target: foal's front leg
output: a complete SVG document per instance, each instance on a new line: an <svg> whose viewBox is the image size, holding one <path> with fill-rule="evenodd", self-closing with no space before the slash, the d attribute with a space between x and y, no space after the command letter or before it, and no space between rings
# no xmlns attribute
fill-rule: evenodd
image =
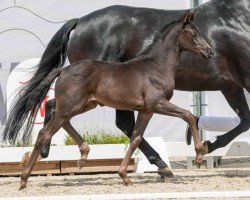
<svg viewBox="0 0 250 200"><path fill-rule="evenodd" d="M133 153L135 150L139 145L142 140L144 132L147 126L149 121L151 118L153 114L152 112L143 111L139 111L136 122L134 131L130 139L130 145L128 150L122 162L118 172L120 176L123 180L125 184L125 185L129 185L132 184L132 183L128 177L127 175L127 171L128 165Z"/></svg>
<svg viewBox="0 0 250 200"><path fill-rule="evenodd" d="M158 168L157 172L161 177L162 178L166 178L174 176L169 166L164 162L160 156L148 142L143 138L141 142L138 147L141 151L146 157L150 163L156 165ZM132 136L135 125L134 112L132 111L116 110L116 126L125 134L130 138Z"/></svg>
<svg viewBox="0 0 250 200"><path fill-rule="evenodd" d="M178 117L186 121L189 125L191 129L194 141L195 148L196 152L196 162L199 166L202 162L202 156L205 154L203 145L201 140L199 136L198 129L196 125L196 123L194 115L189 111L181 108L171 103L167 100L165 99L161 99L154 108L153 110L155 113L172 116Z"/></svg>

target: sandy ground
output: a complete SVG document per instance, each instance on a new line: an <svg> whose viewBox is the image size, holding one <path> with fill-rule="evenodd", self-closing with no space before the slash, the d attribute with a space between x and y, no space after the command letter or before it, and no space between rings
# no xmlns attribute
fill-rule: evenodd
<svg viewBox="0 0 250 200"><path fill-rule="evenodd" d="M129 193L178 192L203 191L215 191L250 190L250 157L230 158L227 157L222 159L222 164L219 168L207 170L208 169L203 169L187 170L185 158L172 158L171 163L175 177L164 181L160 180L158 175L154 173L137 174L133 173L129 174L134 184L131 186L124 186L117 174L102 174L86 175L64 176L32 176L28 181L28 187L23 191L18 191L19 183L19 177L0 177L0 197L29 196L58 195L70 195L93 194Z"/></svg>

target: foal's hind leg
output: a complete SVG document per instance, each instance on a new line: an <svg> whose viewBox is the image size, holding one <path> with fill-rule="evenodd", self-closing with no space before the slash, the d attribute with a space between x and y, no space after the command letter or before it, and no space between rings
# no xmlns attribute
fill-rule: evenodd
<svg viewBox="0 0 250 200"><path fill-rule="evenodd" d="M172 116L178 117L186 121L189 125L191 129L193 135L195 148L196 152L196 162L199 166L202 162L202 157L204 153L204 150L203 145L199 136L198 129L196 125L195 117L193 115L190 111L183 109L171 103L165 99L161 99L153 109L154 112L157 113Z"/></svg>
<svg viewBox="0 0 250 200"><path fill-rule="evenodd" d="M54 114L56 103L55 104L55 99L52 99L47 102L45 106L45 115L44 126L48 123ZM44 158L47 158L50 150L51 139L50 139L47 144L44 145L39 156L37 160L38 161ZM20 163L20 167L24 169L29 159L32 152L30 151L24 154Z"/></svg>
<svg viewBox="0 0 250 200"><path fill-rule="evenodd" d="M81 169L84 165L86 161L89 151L89 147L87 143L84 142L82 138L72 126L70 123L71 122L66 122L63 127L67 133L71 136L78 146L80 150L81 156L79 160L78 161L78 167ZM56 102L54 98L46 103L45 116L45 122L44 120L45 125L48 123L54 114L56 105ZM42 147L41 154L42 158L44 158L48 157L49 152L50 148L51 138L48 143ZM88 110L93 108L97 105L90 104L89 105L85 107L84 112L88 111ZM24 159L27 160L30 158L26 154ZM29 155L31 154L28 151Z"/></svg>
<svg viewBox="0 0 250 200"><path fill-rule="evenodd" d="M73 127L71 126L70 122L67 122L63 128L65 129L67 133L71 136L78 146L80 150L81 156L80 160L78 162L78 167L81 168L83 167L86 159L89 152L89 148L88 146L83 140ZM53 100L50 100L46 103L45 114L44 126L50 121L54 114L56 106L56 102L55 99L51 99ZM40 154L37 160L38 161L44 158L47 158L50 150L51 139L48 140L48 143L43 146L41 152L41 157ZM24 168L26 165L30 157L31 153L31 151L25 153L20 164L21 168Z"/></svg>
<svg viewBox="0 0 250 200"><path fill-rule="evenodd" d="M21 173L21 177L20 190L24 189L26 186L27 181L31 173L34 166L41 151L42 146L48 143L48 142L51 138L61 127L64 121L63 119L56 116L53 116L53 117L49 123L44 127L41 129L38 135L38 137L31 155L23 173Z"/></svg>
<svg viewBox="0 0 250 200"><path fill-rule="evenodd" d="M81 155L80 159L78 160L77 164L80 170L85 164L90 150L90 149L87 143L83 141L82 137L79 135L70 123L71 122L66 122L65 124L64 122L63 128L68 132L66 133L70 133L70 135L77 144L79 148Z"/></svg>
<svg viewBox="0 0 250 200"><path fill-rule="evenodd" d="M81 169L86 163L86 162L90 149L87 143L83 141L83 139L77 132L73 127L70 122L65 122L67 123L64 123L63 127L67 132L73 139L77 144L80 150L81 156L77 163L79 168ZM83 108L82 113L83 113L95 108L97 105L98 104L94 102L90 102L92 103L89 103Z"/></svg>
<svg viewBox="0 0 250 200"><path fill-rule="evenodd" d="M144 132L147 126L149 121L151 118L153 114L152 112L143 111L139 111L135 126L135 128L132 135L130 139L130 145L118 171L120 176L123 180L125 184L125 185L129 185L132 184L132 183L128 177L127 174L127 169L128 165L133 153L140 143L142 141Z"/></svg>

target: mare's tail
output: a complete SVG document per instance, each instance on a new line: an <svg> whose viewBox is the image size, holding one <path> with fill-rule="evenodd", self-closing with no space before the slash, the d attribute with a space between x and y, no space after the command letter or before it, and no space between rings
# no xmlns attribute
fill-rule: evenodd
<svg viewBox="0 0 250 200"><path fill-rule="evenodd" d="M9 115L6 126L3 132L3 141L8 139L11 144L14 144L17 138L19 132L21 128L27 120L24 130L22 134L23 143L26 144L28 143L33 126L35 117L41 104L49 89L50 80L52 80L59 75L59 71L53 71L53 69L63 66L66 58L66 51L70 33L75 27L79 19L73 19L66 22L58 31L53 37L46 48L44 53L38 66L38 68L34 75L24 88L24 91L17 100L14 105Z"/></svg>

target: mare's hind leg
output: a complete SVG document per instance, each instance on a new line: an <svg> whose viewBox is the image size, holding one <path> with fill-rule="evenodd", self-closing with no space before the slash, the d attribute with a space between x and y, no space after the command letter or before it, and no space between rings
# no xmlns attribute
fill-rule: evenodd
<svg viewBox="0 0 250 200"><path fill-rule="evenodd" d="M195 148L196 152L196 162L199 166L202 162L202 157L204 153L203 151L204 151L203 145L199 136L198 129L196 123L195 118L191 112L187 110L181 108L171 103L167 100L166 99L162 99L154 106L153 111L156 113L166 115L178 117L186 121L189 125L191 129L193 135Z"/></svg>
<svg viewBox="0 0 250 200"><path fill-rule="evenodd" d="M50 100L46 103L45 108L45 113L44 126L48 123L54 114L56 105L55 99L51 99L53 100ZM41 157L43 158L47 158L49 154L51 142L51 138L48 143L44 145L41 151Z"/></svg>
<svg viewBox="0 0 250 200"><path fill-rule="evenodd" d="M21 177L20 190L24 189L26 186L27 181L31 173L34 166L41 151L43 145L47 144L48 142L55 133L61 128L64 121L63 119L57 116L53 116L53 117L51 120L46 126L41 129L38 135L38 137L33 150L30 157L28 162L23 173L21 173Z"/></svg>
<svg viewBox="0 0 250 200"><path fill-rule="evenodd" d="M143 111L139 111L135 126L135 128L132 135L130 139L130 145L118 171L120 176L123 180L126 186L127 185L132 184L132 183L128 177L127 174L127 168L130 160L133 153L140 143L142 141L144 132L147 126L149 121L151 118L153 114L152 112Z"/></svg>
<svg viewBox="0 0 250 200"><path fill-rule="evenodd" d="M209 153L219 148L224 147L228 144L235 138L242 133L246 131L250 128L250 113L249 109L244 93L243 89L239 89L235 94L233 94L226 92L222 92L231 107L239 116L241 120L240 124L232 130L227 133L223 134L225 135L218 136L216 141L212 143L209 141L204 142L205 147L206 145L207 151L205 152Z"/></svg>
<svg viewBox="0 0 250 200"><path fill-rule="evenodd" d="M158 173L162 178L167 177L172 177L173 175L172 171L171 170L168 165L164 162L160 156L150 145L143 137L142 140L140 144L139 143L139 148L147 158L151 164L155 164L158 168ZM128 111L116 110L116 126L124 133L130 138L131 138L135 124L134 112L132 111Z"/></svg>

